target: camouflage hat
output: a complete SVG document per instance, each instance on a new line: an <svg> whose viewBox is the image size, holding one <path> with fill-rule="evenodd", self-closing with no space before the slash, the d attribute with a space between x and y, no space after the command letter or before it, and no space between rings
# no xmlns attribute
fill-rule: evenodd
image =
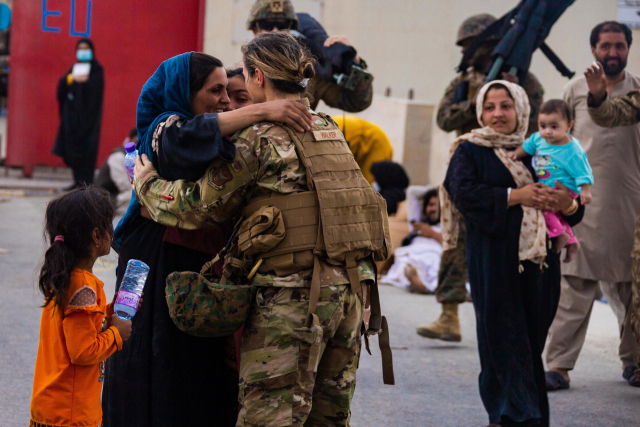
<svg viewBox="0 0 640 427"><path fill-rule="evenodd" d="M466 19L459 28L456 44L460 46L466 40L477 36L497 20L495 17L489 14L477 14Z"/></svg>
<svg viewBox="0 0 640 427"><path fill-rule="evenodd" d="M289 20L293 22L293 25L291 29L297 29L298 25L298 19L296 15L292 4L290 0L257 0L252 7L247 22L247 29L250 30L253 28L257 21L266 20Z"/></svg>
<svg viewBox="0 0 640 427"><path fill-rule="evenodd" d="M247 320L251 305L255 287L248 285L234 285L229 282L224 285L209 280L201 274L193 272L174 272L167 277L165 292L170 315L175 325L182 331L198 337L220 337L230 335L237 331Z"/></svg>

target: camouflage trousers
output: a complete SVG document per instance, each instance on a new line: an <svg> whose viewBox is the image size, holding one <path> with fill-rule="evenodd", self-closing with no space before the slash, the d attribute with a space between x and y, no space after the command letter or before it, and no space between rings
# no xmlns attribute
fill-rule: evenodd
<svg viewBox="0 0 640 427"><path fill-rule="evenodd" d="M466 230L464 220L459 223L459 233L456 247L447 251L443 251L438 277L438 285L435 292L438 303L465 303L467 293L466 284L468 280L467 260Z"/></svg>
<svg viewBox="0 0 640 427"><path fill-rule="evenodd" d="M362 296L352 292L349 285L335 285L322 288L315 312L323 328L323 338L319 346L319 361L316 374L314 370L312 342L315 336L305 326L308 310L310 288L259 287L250 317L245 326L241 354L239 402L242 406L236 427L249 426L350 426L350 408L355 388L361 345L361 330L364 310Z"/></svg>

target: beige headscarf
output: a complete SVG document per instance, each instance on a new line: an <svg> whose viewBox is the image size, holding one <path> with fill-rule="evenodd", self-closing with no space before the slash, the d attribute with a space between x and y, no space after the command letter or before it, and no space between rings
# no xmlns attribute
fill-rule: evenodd
<svg viewBox="0 0 640 427"><path fill-rule="evenodd" d="M507 157L507 149L514 149L521 145L524 141L529 122L530 107L528 98L523 88L515 84L500 79L487 84L480 89L477 99L477 106L482 107L487 92L494 84L501 84L507 88L514 100L517 117L517 128L512 134L506 135L497 132L482 122L482 108L477 108L478 123L484 127L458 137L454 142L450 151L450 159L461 142L468 141L477 145L493 148L496 155L512 174L518 189L534 182L533 177L521 161L513 161ZM547 255L546 242L547 231L542 212L533 208L522 206L523 216L519 244L519 261L529 260L540 264ZM458 226L461 216L444 186L440 186L441 216L442 225L443 245L444 250L455 248L457 244L458 232Z"/></svg>

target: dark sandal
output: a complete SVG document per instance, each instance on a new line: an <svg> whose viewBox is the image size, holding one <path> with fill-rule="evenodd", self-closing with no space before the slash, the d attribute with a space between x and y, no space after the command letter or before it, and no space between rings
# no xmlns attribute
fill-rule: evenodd
<svg viewBox="0 0 640 427"><path fill-rule="evenodd" d="M632 366L628 366L630 367L625 368L623 372L623 377L629 384L630 385L634 387L640 387L640 379L636 374L636 370L639 368Z"/></svg>
<svg viewBox="0 0 640 427"><path fill-rule="evenodd" d="M553 371L549 371L545 373L547 391L565 390L570 388L570 384L562 376L562 375L557 372Z"/></svg>

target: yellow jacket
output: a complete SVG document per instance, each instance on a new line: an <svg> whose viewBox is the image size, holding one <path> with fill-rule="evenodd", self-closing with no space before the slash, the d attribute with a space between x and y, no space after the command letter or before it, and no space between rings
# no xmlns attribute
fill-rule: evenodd
<svg viewBox="0 0 640 427"><path fill-rule="evenodd" d="M346 133L342 114L333 118L339 126L349 144L356 161L360 167L366 180L371 184L374 180L370 170L372 164L381 161L391 161L393 156L393 151L391 143L383 131L376 125L355 116L349 115L345 116L346 124Z"/></svg>

